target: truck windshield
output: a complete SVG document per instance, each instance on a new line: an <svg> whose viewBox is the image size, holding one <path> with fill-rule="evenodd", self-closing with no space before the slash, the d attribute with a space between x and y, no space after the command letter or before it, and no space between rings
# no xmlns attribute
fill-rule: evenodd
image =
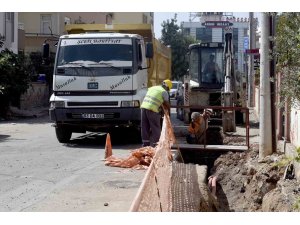
<svg viewBox="0 0 300 225"><path fill-rule="evenodd" d="M130 39L125 39L127 40L115 43L102 44L105 43L105 40L112 40L110 39L76 39L66 40L62 39L58 54L57 62L57 66L70 65L75 66L78 62L82 63L86 62L84 66L132 66L133 52L132 44Z"/></svg>

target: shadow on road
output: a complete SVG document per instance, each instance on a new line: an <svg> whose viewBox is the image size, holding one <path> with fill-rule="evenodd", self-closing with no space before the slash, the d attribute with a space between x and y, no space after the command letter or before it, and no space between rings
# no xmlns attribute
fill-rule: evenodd
<svg viewBox="0 0 300 225"><path fill-rule="evenodd" d="M140 147L141 145L141 140L140 133L132 129L126 128L116 128L109 132L110 134L111 140L111 144L115 147L122 146L122 148L126 149L126 145L128 145L128 148L132 148L132 145L136 145ZM64 145L73 148L78 148L82 147L87 148L103 148L105 147L106 139L106 134L108 133L100 132L91 132L93 133L88 133L77 136L71 139L69 143L68 143Z"/></svg>
<svg viewBox="0 0 300 225"><path fill-rule="evenodd" d="M0 141L4 141L6 139L10 137L10 135L4 135L0 134Z"/></svg>
<svg viewBox="0 0 300 225"><path fill-rule="evenodd" d="M40 117L33 117L35 116L29 117L24 117L14 118L6 120L0 121L0 125L11 124L15 123L16 124L40 124L51 123L50 119L48 115L44 115Z"/></svg>

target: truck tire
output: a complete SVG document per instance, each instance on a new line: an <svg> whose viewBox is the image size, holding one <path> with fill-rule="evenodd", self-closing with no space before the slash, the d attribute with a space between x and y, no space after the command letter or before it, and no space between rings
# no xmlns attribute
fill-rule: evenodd
<svg viewBox="0 0 300 225"><path fill-rule="evenodd" d="M68 128L63 126L57 126L55 129L57 140L61 143L67 143L69 142L72 135L72 131Z"/></svg>
<svg viewBox="0 0 300 225"><path fill-rule="evenodd" d="M176 111L177 117L176 115L177 119L178 119L182 121L183 121L184 116L183 115L183 108L177 108ZM183 98L181 97L179 98L178 98L177 102L177 106L182 106L183 104Z"/></svg>

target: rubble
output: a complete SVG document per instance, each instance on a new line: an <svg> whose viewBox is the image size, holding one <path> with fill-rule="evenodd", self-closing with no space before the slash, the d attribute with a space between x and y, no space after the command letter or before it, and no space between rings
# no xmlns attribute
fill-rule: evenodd
<svg viewBox="0 0 300 225"><path fill-rule="evenodd" d="M265 157L262 161L258 162L258 144L251 146L249 151L242 153L235 153L229 152L221 156L216 160L211 172L213 174L218 177L217 190L217 196L219 203L218 211L255 212L263 211L274 212L289 212L300 211L299 207L300 199L300 184L295 179L285 179L284 174L286 166L281 166L280 163L285 160L284 154L273 153L273 155Z"/></svg>

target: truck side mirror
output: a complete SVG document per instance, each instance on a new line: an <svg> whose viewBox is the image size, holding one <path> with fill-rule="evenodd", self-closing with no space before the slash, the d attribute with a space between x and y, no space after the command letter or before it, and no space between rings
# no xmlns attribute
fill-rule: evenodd
<svg viewBox="0 0 300 225"><path fill-rule="evenodd" d="M45 58L49 58L50 52L50 48L48 43L43 43L42 53L42 57Z"/></svg>
<svg viewBox="0 0 300 225"><path fill-rule="evenodd" d="M153 58L153 44L149 42L147 43L146 44L146 58Z"/></svg>

